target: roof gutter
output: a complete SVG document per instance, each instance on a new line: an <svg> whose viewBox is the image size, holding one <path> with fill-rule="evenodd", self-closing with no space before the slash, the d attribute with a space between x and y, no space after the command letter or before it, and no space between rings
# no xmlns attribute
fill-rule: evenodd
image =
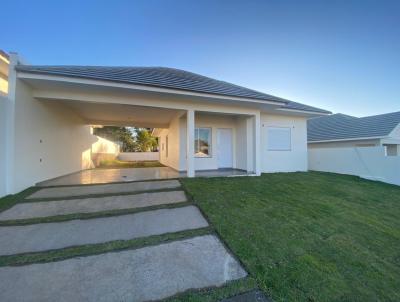
<svg viewBox="0 0 400 302"><path fill-rule="evenodd" d="M332 113L333 112L325 111L326 110L322 111L304 110L297 109L283 108L279 108L275 110L280 111L290 112L301 113L305 113L321 115L331 115Z"/></svg>
<svg viewBox="0 0 400 302"><path fill-rule="evenodd" d="M348 141L363 140L378 139L382 139L389 138L386 136L377 136L373 137L358 137L346 139L338 139L324 140L312 141L308 141L309 144L318 143L333 142Z"/></svg>

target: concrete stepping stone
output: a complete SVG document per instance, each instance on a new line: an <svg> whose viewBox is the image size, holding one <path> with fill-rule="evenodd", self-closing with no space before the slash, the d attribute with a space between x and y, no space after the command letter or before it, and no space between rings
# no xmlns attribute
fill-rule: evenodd
<svg viewBox="0 0 400 302"><path fill-rule="evenodd" d="M70 259L62 261L15 267L0 267L0 294L3 301L131 301L140 301L159 300L189 289L195 289L213 286L220 286L229 281L245 277L246 273L240 265L226 250L217 238L211 235L207 235L184 240L143 248Z"/></svg>
<svg viewBox="0 0 400 302"><path fill-rule="evenodd" d="M20 203L7 210L0 213L0 221L35 218L62 215L81 213L91 213L104 211L115 210L139 208L158 205L178 203L187 201L186 197L183 191L170 191L166 192L160 192L146 193L131 195L121 195L102 197L97 197L77 199L50 201L34 202Z"/></svg>
<svg viewBox="0 0 400 302"><path fill-rule="evenodd" d="M180 187L179 181L175 180L168 180L164 181L158 181L138 182L118 184L97 185L77 186L65 187L45 188L38 191L27 197L28 199L33 198L57 198L79 196L99 194L129 193L133 192L166 189L176 188Z"/></svg>
<svg viewBox="0 0 400 302"><path fill-rule="evenodd" d="M22 253L43 251L80 245L100 243L117 240L125 240L148 236L180 231L201 228L209 225L197 208L193 206L187 206L187 207L149 211L126 215L108 217L83 220L74 220L65 222L37 224L20 226L12 226L0 227L0 255L6 255Z"/></svg>

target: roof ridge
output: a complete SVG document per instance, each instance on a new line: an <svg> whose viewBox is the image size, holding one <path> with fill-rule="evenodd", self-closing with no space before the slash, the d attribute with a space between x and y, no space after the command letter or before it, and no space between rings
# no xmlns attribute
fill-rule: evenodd
<svg viewBox="0 0 400 302"><path fill-rule="evenodd" d="M392 115L400 114L400 111L394 111L396 112L391 112L387 113L374 115L368 116L360 117L361 119L368 118L378 117Z"/></svg>

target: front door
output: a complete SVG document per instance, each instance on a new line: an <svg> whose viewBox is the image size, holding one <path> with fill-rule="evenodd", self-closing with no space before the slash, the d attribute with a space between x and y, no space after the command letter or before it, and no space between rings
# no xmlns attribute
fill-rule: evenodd
<svg viewBox="0 0 400 302"><path fill-rule="evenodd" d="M217 130L217 152L218 168L232 168L233 166L233 152L232 133L232 129L220 128L218 129Z"/></svg>

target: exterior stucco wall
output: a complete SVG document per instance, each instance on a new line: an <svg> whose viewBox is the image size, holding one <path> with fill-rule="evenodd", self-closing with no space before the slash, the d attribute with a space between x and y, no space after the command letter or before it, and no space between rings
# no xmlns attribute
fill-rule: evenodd
<svg viewBox="0 0 400 302"><path fill-rule="evenodd" d="M6 97L0 94L0 141L2 142L0 145L0 197L6 195L6 142L6 126L7 128L6 121L6 111L7 101Z"/></svg>
<svg viewBox="0 0 400 302"><path fill-rule="evenodd" d="M307 123L305 117L287 116L281 115L261 114L261 158L262 172L268 173L271 172L284 172L307 171L308 162L307 155ZM287 127L291 128L291 151L272 151L268 150L268 127Z"/></svg>
<svg viewBox="0 0 400 302"><path fill-rule="evenodd" d="M180 170L180 152L181 154L180 145L180 136L181 120L179 116L176 116L171 122L168 129L163 129L160 134L159 139L160 158L160 162L165 165L169 166L176 170ZM167 148L167 135L168 137L168 151Z"/></svg>
<svg viewBox="0 0 400 302"><path fill-rule="evenodd" d="M32 92L29 86L17 79L16 84L14 134L15 138L14 145L14 176L12 188L13 193L15 193L35 184L35 183L91 167L91 145L96 141L95 137L91 135L90 126L84 125L83 121L75 114L64 106L52 101L43 102L37 100L32 97Z"/></svg>
<svg viewBox="0 0 400 302"><path fill-rule="evenodd" d="M248 155L246 146L248 142L247 137L248 133L247 132L247 118L243 117L238 117L236 120L236 168L239 169L246 170L248 169L247 164L247 157ZM253 154L248 154L251 155Z"/></svg>

